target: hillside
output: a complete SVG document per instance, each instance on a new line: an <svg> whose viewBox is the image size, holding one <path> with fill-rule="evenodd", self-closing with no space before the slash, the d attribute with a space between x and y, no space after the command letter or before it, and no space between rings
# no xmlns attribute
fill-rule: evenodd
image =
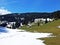
<svg viewBox="0 0 60 45"><path fill-rule="evenodd" d="M22 27L21 29L24 29L28 31L35 32L44 32L49 33L47 32L52 33L54 33L52 34L56 36L57 37L49 38L44 38L46 44L49 45L60 45L60 28L57 27L60 26L60 19L58 20L56 20L52 22L50 22L41 26L37 26L37 24L33 25L31 28L27 28L27 26Z"/></svg>
<svg viewBox="0 0 60 45"><path fill-rule="evenodd" d="M60 31L59 33L60 29L56 26L59 26L60 24L60 19L58 20L56 20L52 22L46 23L48 24L44 24L41 26L39 26L36 24L32 26L30 27L32 28L27 28L26 26L22 27L22 29L26 29L30 31L34 31L43 32L50 32L56 34L60 33ZM57 31L57 32L56 33L56 31Z"/></svg>

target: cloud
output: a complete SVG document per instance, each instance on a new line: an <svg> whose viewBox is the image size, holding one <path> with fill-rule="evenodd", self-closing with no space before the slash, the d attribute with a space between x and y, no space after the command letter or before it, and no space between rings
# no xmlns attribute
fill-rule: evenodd
<svg viewBox="0 0 60 45"><path fill-rule="evenodd" d="M0 15L8 14L13 13L11 12L6 9L5 10L2 6L2 8L0 8Z"/></svg>

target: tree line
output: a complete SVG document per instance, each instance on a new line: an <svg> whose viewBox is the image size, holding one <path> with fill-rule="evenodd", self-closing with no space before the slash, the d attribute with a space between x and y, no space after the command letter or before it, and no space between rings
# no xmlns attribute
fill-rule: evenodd
<svg viewBox="0 0 60 45"><path fill-rule="evenodd" d="M13 22L14 21L18 21L22 22L21 18L24 18L24 23L27 23L29 21L33 22L35 20L33 19L40 18L51 18L60 19L60 9L59 11L51 12L52 13L45 12L39 13L41 12L36 12L24 13L15 13L3 15L0 15L0 20L2 21L6 20L7 21Z"/></svg>

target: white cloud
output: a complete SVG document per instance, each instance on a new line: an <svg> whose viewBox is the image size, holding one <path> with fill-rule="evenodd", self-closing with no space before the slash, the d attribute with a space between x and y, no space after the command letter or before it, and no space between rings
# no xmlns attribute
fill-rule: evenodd
<svg viewBox="0 0 60 45"><path fill-rule="evenodd" d="M2 8L0 8L0 15L8 14L12 13L6 9Z"/></svg>

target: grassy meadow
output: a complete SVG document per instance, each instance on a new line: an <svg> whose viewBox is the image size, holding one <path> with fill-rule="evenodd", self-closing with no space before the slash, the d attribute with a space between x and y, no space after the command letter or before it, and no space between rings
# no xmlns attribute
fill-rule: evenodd
<svg viewBox="0 0 60 45"><path fill-rule="evenodd" d="M38 26L38 24L37 23L30 27L30 28L25 25L19 29L23 29L27 31L34 32L39 32L50 33L54 33L52 34L56 36L56 37L44 38L40 40L45 40L45 42L43 42L47 45L60 45L60 28L56 27L59 26L60 26L60 19L58 20L54 20L56 21L51 22Z"/></svg>

